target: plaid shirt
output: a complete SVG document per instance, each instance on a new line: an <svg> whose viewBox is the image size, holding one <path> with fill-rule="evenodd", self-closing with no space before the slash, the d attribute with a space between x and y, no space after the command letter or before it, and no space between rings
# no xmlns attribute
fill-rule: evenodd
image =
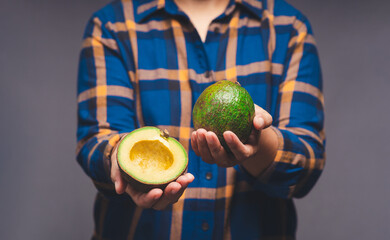
<svg viewBox="0 0 390 240"><path fill-rule="evenodd" d="M295 239L296 216L292 198L305 196L316 182L322 171L325 161L324 144L322 80L317 52L309 22L301 13L282 0L231 0L225 11L210 24L205 42L201 40L186 14L182 12L172 0L124 0L113 2L94 14L87 25L81 54L78 81L78 137L77 160L99 190L94 207L95 226L94 239ZM268 111L274 118L272 129L278 134L279 146L274 163L258 178L251 177L242 167L223 168L208 164L195 155L190 145L190 135L193 130L191 114L195 102L203 90L214 82L225 79L236 80L250 93L255 103ZM178 202L164 211L138 208L126 194L120 196L115 193L110 177L110 157L111 151L122 135L142 126L155 126L168 129L171 135L180 141L188 152L189 162L188 170L195 178Z"/></svg>

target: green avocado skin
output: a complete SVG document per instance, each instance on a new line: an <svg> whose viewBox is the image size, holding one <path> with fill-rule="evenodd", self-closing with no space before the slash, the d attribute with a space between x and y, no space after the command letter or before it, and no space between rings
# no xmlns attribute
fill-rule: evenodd
<svg viewBox="0 0 390 240"><path fill-rule="evenodd" d="M219 140L227 152L231 154L231 151L227 145L223 137L223 133L229 130L235 133L240 140L244 143L247 141L252 130L255 111L253 100L247 91L237 83L226 80L222 80L215 83L210 86L203 91L196 102L193 109L193 123L196 130L200 128L216 133Z"/></svg>

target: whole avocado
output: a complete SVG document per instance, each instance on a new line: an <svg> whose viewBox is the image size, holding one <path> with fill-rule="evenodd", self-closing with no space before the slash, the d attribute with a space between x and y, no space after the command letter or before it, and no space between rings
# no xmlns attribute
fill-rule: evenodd
<svg viewBox="0 0 390 240"><path fill-rule="evenodd" d="M252 130L255 111L253 100L247 91L237 82L232 82L227 80L223 80L215 83L210 86L203 91L196 102L193 109L193 123L196 130L200 128L214 132L227 152L231 154L231 151L224 140L223 133L228 130L234 132L240 140L244 143L247 141Z"/></svg>

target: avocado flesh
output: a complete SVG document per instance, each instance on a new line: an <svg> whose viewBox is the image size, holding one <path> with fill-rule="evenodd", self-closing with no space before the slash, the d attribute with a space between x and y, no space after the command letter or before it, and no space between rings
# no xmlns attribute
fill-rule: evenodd
<svg viewBox="0 0 390 240"><path fill-rule="evenodd" d="M127 135L119 144L117 157L118 161L118 165L124 178L134 185L135 188L141 191L146 191L156 187L160 188L164 188L168 183L173 181L185 172L188 162L187 153L179 142L173 138L162 136L161 132L158 128L152 127L145 127L136 130Z"/></svg>
<svg viewBox="0 0 390 240"><path fill-rule="evenodd" d="M225 80L215 83L204 90L198 99L194 106L193 113L193 121L195 129L203 128L205 130L214 132L217 136L221 144L228 153L232 153L230 149L227 145L223 136L224 131L231 131L235 133L241 142L245 143L248 139L253 127L253 120L255 113L254 103L251 97L247 91L237 83Z"/></svg>
<svg viewBox="0 0 390 240"><path fill-rule="evenodd" d="M159 140L143 140L135 143L130 151L129 160L135 165L132 166L140 169L137 171L141 171L144 178L150 179L154 177L155 172L168 170L172 166L174 159L173 155L169 149ZM153 149L153 151L149 150Z"/></svg>

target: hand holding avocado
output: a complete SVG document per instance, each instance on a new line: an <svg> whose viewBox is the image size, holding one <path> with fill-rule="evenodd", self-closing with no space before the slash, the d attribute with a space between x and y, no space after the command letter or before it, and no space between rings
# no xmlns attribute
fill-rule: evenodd
<svg viewBox="0 0 390 240"><path fill-rule="evenodd" d="M118 164L117 154L119 142L111 155L111 180L115 185L115 189L118 194L122 194L126 192L133 200L137 206L144 208L152 208L158 210L162 210L174 203L177 202L180 197L189 184L194 180L194 176L189 173L184 174L179 177L174 181L169 183L163 190L159 188L154 188L146 192L137 189L126 181L121 174Z"/></svg>
<svg viewBox="0 0 390 240"><path fill-rule="evenodd" d="M193 112L193 119L194 129L204 129L215 133L220 143L228 153L232 153L225 141L223 134L226 131L230 131L234 132L241 142L245 143L252 132L253 126L253 120L255 113L255 108L252 98L245 88L241 87L239 83L226 80L222 80L215 83L206 88L201 94L194 105Z"/></svg>
<svg viewBox="0 0 390 240"><path fill-rule="evenodd" d="M206 88L201 94L194 105L193 114L194 131L191 137L191 144L194 151L204 161L211 164L216 164L221 167L231 167L235 165L240 164L246 168L251 175L258 176L268 166L271 164L276 154L278 143L278 139L276 134L272 129L268 128L272 122L272 118L270 114L260 107L254 104L250 94L237 82L223 80L215 83Z"/></svg>
<svg viewBox="0 0 390 240"><path fill-rule="evenodd" d="M257 158L261 151L258 150L262 148L262 143L267 140L261 140L262 133L266 130L272 130L267 128L271 125L272 121L271 115L259 106L255 105L255 115L253 119L253 124L254 128L250 134L246 143L242 143L238 137L231 131L225 131L223 134L224 139L232 154L228 153L221 144L217 136L214 132L204 130L206 129L201 128L193 132L191 138L191 144L194 151L198 156L201 156L203 161L212 164L216 164L221 167L231 167L238 164L241 164L250 159Z"/></svg>

